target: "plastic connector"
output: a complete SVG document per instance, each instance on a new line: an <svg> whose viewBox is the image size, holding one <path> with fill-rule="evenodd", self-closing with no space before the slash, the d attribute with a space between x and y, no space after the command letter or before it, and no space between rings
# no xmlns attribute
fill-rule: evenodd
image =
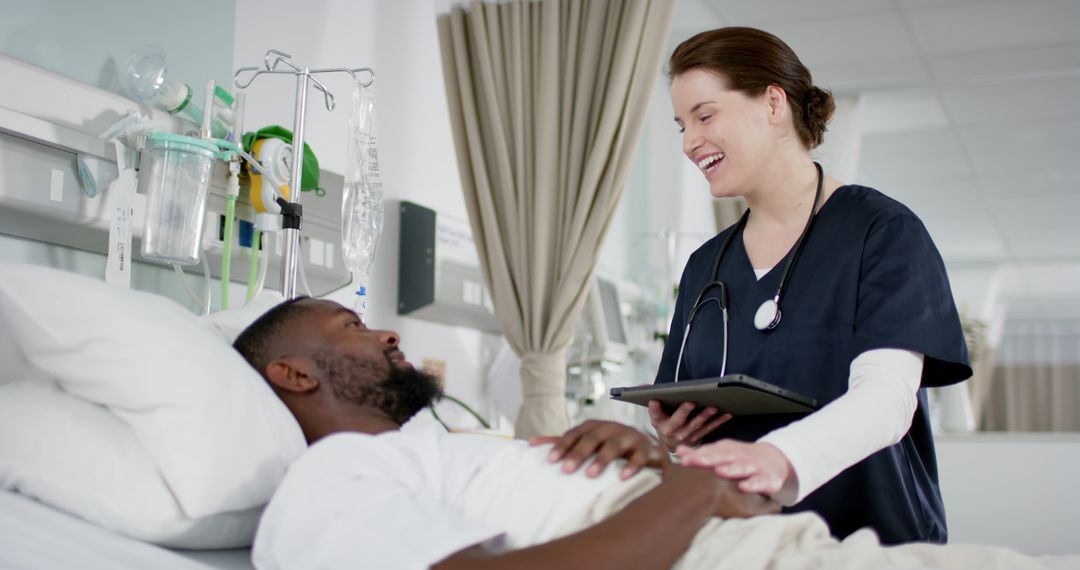
<svg viewBox="0 0 1080 570"><path fill-rule="evenodd" d="M278 214L261 213L257 213L255 217L255 226L258 231L265 233L272 233L282 231L281 222L281 218Z"/></svg>

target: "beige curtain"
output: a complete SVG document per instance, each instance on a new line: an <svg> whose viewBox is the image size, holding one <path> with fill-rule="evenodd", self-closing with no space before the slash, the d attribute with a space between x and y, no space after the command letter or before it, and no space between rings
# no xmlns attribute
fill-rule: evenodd
<svg viewBox="0 0 1080 570"><path fill-rule="evenodd" d="M972 386L978 409L978 426L981 431L997 431L1080 432L1080 322L1025 322L1008 324L991 374L976 377L981 383Z"/></svg>
<svg viewBox="0 0 1080 570"><path fill-rule="evenodd" d="M713 201L713 210L717 233L736 223L743 214L749 208L744 198L739 197L737 198L721 198Z"/></svg>
<svg viewBox="0 0 1080 570"><path fill-rule="evenodd" d="M983 406L978 428L985 431L1072 432L1080 431L1080 365L1029 365L1003 365L995 368L990 389L989 405Z"/></svg>
<svg viewBox="0 0 1080 570"><path fill-rule="evenodd" d="M569 427L565 396L565 353L599 255L600 247L628 178L650 96L661 66L674 0L521 0L495 3L474 2L437 18L449 106L460 171L472 230L501 329L514 351L520 356L524 401L515 426L519 437L561 433Z"/></svg>
<svg viewBox="0 0 1080 570"><path fill-rule="evenodd" d="M986 430L985 419L995 396L994 382L996 350L985 343L977 346L973 351L969 342L969 354L972 362L973 374L971 378L964 383L967 387L971 398L972 412L976 420L976 430Z"/></svg>

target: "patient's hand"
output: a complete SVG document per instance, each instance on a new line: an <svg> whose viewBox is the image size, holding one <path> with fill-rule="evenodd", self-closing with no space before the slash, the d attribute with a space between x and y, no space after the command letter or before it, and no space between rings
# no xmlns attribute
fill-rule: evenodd
<svg viewBox="0 0 1080 570"><path fill-rule="evenodd" d="M596 420L589 420L569 431L561 437L536 437L529 440L531 445L555 443L547 459L552 463L562 462L562 470L566 473L572 473L581 467L588 458L592 457L593 461L586 470L586 475L590 477L599 476L612 460L621 458L627 461L620 474L622 479L628 479L644 467L663 468L669 464L668 454L654 440L637 430L616 422Z"/></svg>
<svg viewBox="0 0 1080 570"><path fill-rule="evenodd" d="M702 497L714 501L715 507L714 516L725 518L746 518L754 516L780 513L780 504L775 500L761 494L740 492L735 482L715 476L711 469L671 464L664 471L664 485L672 484L689 492L700 493Z"/></svg>

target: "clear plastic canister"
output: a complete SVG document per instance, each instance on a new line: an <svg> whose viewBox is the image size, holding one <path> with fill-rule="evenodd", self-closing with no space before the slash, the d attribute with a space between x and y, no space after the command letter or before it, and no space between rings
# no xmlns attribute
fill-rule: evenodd
<svg viewBox="0 0 1080 570"><path fill-rule="evenodd" d="M206 203L213 165L218 149L214 144L200 139L167 133L156 132L151 134L143 154L139 176L147 197L146 217L142 245L142 256L147 259L171 264L190 265L199 263Z"/></svg>

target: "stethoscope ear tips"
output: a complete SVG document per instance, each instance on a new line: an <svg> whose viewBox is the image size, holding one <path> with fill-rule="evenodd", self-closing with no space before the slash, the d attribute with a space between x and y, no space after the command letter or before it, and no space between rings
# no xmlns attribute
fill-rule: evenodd
<svg viewBox="0 0 1080 570"><path fill-rule="evenodd" d="M769 299L764 301L756 312L754 318L754 324L756 329L760 331L772 330L777 326L781 319L781 312L777 301L773 299Z"/></svg>

